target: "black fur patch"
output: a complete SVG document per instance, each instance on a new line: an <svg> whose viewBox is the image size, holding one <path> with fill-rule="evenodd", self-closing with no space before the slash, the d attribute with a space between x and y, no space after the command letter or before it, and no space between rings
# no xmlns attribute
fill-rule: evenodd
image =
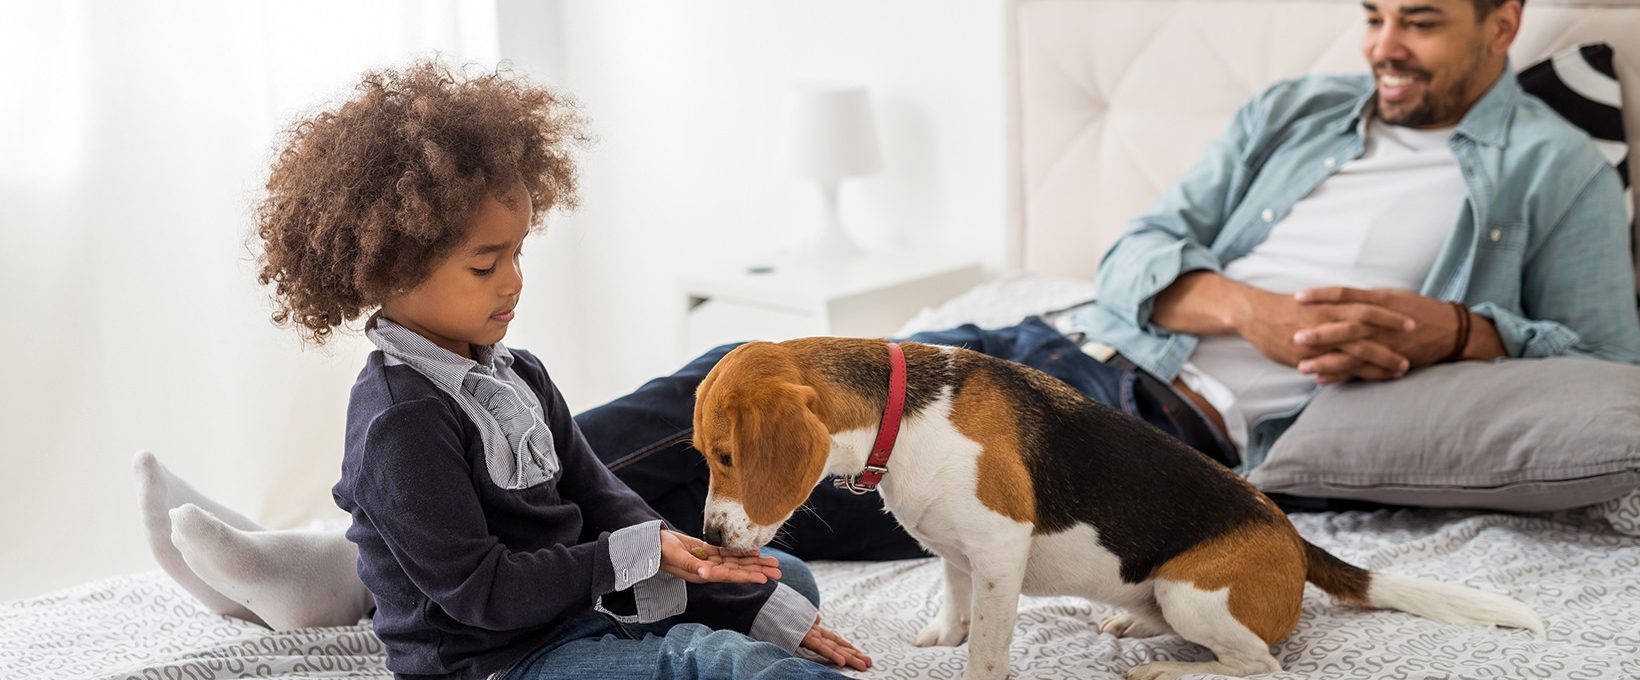
<svg viewBox="0 0 1640 680"><path fill-rule="evenodd" d="M1133 583L1145 580L1158 566L1206 540L1253 521L1268 521L1277 511L1263 504L1233 472L1139 419L1090 399L1058 380L1025 365L965 350L955 350L950 376L956 392L974 375L982 373L1003 389L1021 423L1022 453L1034 486L1038 533L1053 535L1085 523L1097 530L1100 544L1119 558L1122 580Z"/></svg>
<svg viewBox="0 0 1640 680"><path fill-rule="evenodd" d="M886 408L890 374L889 354L886 341L872 340L848 340L828 338L827 343L846 342L846 351L838 352L810 353L819 372L853 394L858 395L878 413ZM908 418L918 414L936 399L944 386L951 384L950 365L941 348L919 343L901 343L906 362L908 378L904 417Z"/></svg>

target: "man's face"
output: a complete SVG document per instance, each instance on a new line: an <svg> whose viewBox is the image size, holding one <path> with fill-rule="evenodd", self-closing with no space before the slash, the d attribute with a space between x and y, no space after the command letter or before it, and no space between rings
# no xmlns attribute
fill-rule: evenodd
<svg viewBox="0 0 1640 680"><path fill-rule="evenodd" d="M1376 115L1386 123L1418 128L1454 126L1504 71L1507 49L1518 27L1520 4L1511 1L1479 18L1471 0L1366 0L1363 4L1367 23L1361 47L1376 79Z"/></svg>

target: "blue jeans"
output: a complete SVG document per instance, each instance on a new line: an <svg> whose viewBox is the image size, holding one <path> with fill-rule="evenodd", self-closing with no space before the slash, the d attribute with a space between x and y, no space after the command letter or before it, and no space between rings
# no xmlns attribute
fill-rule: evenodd
<svg viewBox="0 0 1640 680"><path fill-rule="evenodd" d="M734 631L714 630L698 623L681 623L675 618L651 624L622 624L601 614L593 613L568 622L555 636L504 672L501 680L597 679L612 680L661 678L683 680L699 678L716 680L800 678L844 678L840 673L813 661L796 657L774 644L757 641ZM819 605L819 592L809 569L796 557L768 548L765 553L778 559L783 573L782 582Z"/></svg>
<svg viewBox="0 0 1640 680"><path fill-rule="evenodd" d="M598 457L679 531L700 536L709 473L703 458L690 444L695 389L714 365L737 345L725 345L704 354L670 376L653 380L626 396L575 416L578 424ZM913 334L908 341L961 347L1029 365L1067 383L1086 396L1137 417L1213 457L1218 442L1204 441L1179 424L1183 415L1159 402L1153 390L1135 389L1143 376L1128 363L1103 363L1082 352L1080 346L1038 318L1030 318L1014 326L987 330L970 324L948 330ZM884 560L926 556L925 552L884 510L878 494L859 496L821 483L807 502L813 512L795 513L777 536L776 544L805 559Z"/></svg>

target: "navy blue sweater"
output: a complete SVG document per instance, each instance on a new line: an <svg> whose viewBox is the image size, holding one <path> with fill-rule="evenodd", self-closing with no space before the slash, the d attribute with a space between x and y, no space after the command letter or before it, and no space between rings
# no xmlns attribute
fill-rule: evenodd
<svg viewBox="0 0 1640 680"><path fill-rule="evenodd" d="M398 677L481 678L516 661L547 640L566 619L589 613L596 598L612 593L615 582L608 545L610 531L660 518L644 501L610 473L592 453L538 359L515 348L513 370L537 391L563 468L559 477L518 491L497 487L486 471L482 434L452 398L407 364L385 365L383 353L372 352L351 393L341 480L333 488L334 501L353 518L346 536L359 547L358 573L375 598L374 627L388 650L387 666ZM745 633L777 584L764 585L689 585L689 605L682 618ZM618 597L604 600L613 609Z"/></svg>

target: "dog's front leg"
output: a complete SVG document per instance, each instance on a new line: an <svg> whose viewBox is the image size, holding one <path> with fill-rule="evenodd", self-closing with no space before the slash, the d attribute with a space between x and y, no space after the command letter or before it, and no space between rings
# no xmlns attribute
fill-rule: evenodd
<svg viewBox="0 0 1640 680"><path fill-rule="evenodd" d="M944 570L944 599L936 615L917 636L914 644L919 647L936 646L954 646L962 643L968 634L972 597L969 573L953 559L942 559Z"/></svg>
<svg viewBox="0 0 1640 680"><path fill-rule="evenodd" d="M1025 575L1031 540L1029 527L1017 530L1010 526L1010 531L990 533L986 542L970 553L973 620L970 627L968 663L965 672L965 680L1002 679L1009 675L1010 649L1020 592Z"/></svg>

